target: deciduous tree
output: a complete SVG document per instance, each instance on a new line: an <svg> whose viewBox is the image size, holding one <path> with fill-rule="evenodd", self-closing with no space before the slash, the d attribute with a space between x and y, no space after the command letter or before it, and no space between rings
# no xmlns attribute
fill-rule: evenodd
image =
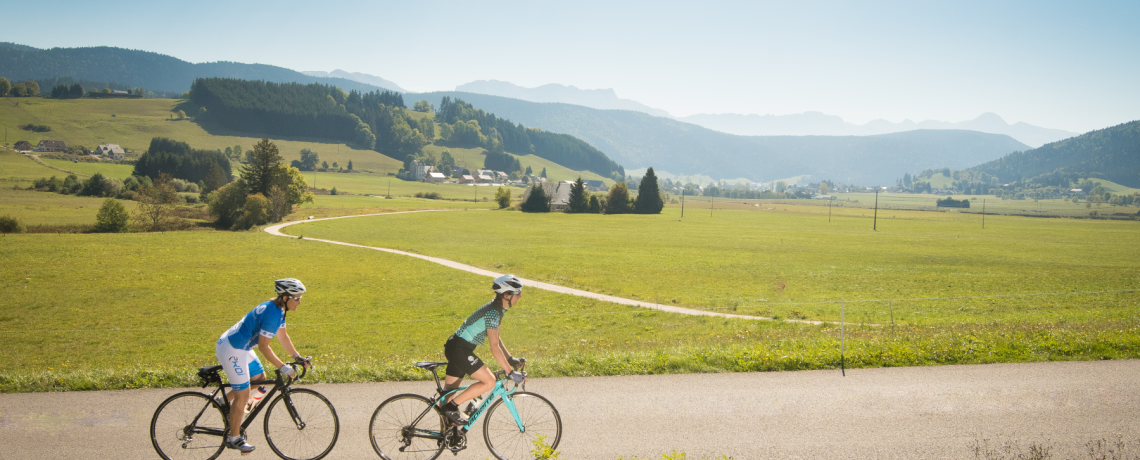
<svg viewBox="0 0 1140 460"><path fill-rule="evenodd" d="M629 213L632 209L627 185L623 182L619 182L609 189L605 211L606 214L620 214Z"/></svg>
<svg viewBox="0 0 1140 460"><path fill-rule="evenodd" d="M113 233L126 232L130 216L124 206L117 200L113 198L106 198L97 215L96 220L96 232Z"/></svg>

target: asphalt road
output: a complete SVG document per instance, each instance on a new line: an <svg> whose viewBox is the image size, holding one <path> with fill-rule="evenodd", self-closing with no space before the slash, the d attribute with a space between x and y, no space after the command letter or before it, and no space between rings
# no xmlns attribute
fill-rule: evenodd
<svg viewBox="0 0 1140 460"><path fill-rule="evenodd" d="M1050 448L1054 458L1088 458L1086 443L1124 438L1132 456L1140 455L1140 395L1137 391L1140 361L1104 361L850 370L845 378L837 371L818 371L532 379L527 389L548 397L559 409L565 429L559 450L563 459L659 459L672 451L685 452L688 459L731 457L735 459L784 458L975 458L974 444L1027 450L1034 445ZM178 389L0 395L0 459L108 458L127 459L156 458L148 437L149 419L159 403ZM375 458L366 434L369 415L383 399L402 392L427 393L434 388L432 382L398 382L394 383L311 385L333 401L341 421L341 437L329 458L348 459ZM469 437L470 448L454 457L446 451L441 458L482 459L490 457L479 435ZM258 426L249 435L258 450L244 459L275 459ZM221 458L242 458L229 450Z"/></svg>

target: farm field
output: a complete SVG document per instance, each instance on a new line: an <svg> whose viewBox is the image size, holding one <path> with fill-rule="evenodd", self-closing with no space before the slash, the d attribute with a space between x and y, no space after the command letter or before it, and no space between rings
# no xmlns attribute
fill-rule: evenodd
<svg viewBox="0 0 1140 460"><path fill-rule="evenodd" d="M15 190L5 187L0 189L0 216L10 216L18 218L30 227L45 226L94 225L96 221L96 216L105 198L88 197L22 190ZM129 200L119 200L129 212L136 208L137 203Z"/></svg>
<svg viewBox="0 0 1140 460"><path fill-rule="evenodd" d="M245 311L267 298L272 278L298 276L311 288L300 310L289 316L290 331L301 352L315 357L320 367L313 381L340 382L423 379L425 375L410 365L416 360L442 359L442 343L474 308L488 300L488 279L402 256L254 232L172 232L141 234L29 234L0 236L0 257L8 263L0 278L9 288L9 299L0 306L0 335L11 351L0 358L0 392L136 388L192 385L195 368L214 363L213 343ZM503 334L512 352L532 361L531 370L540 376L568 376L817 369L839 367L839 326L834 323L815 325L778 321L734 320L676 315L616 305L531 289L504 321ZM848 324L845 331L848 367L1131 358L1140 358L1140 330L1132 303L1129 316L1102 305L1102 315L1075 315L1063 322L1042 320L1044 314L1029 315L1022 321L920 325L902 322L896 327ZM508 212L454 213L431 214L520 214ZM62 267L99 267L90 270Z"/></svg>
<svg viewBox="0 0 1140 460"><path fill-rule="evenodd" d="M534 214L500 211L464 214L441 213L371 217L314 223L286 228L287 233L396 249L448 258L475 266L590 291L694 308L787 318L839 321L841 300L846 302L847 320L879 324L895 321L916 324L941 324L1112 319L1135 319L1140 292L1071 295L1078 292L1140 290L1140 271L1133 262L1140 254L1140 236L1135 222L990 216L985 231L976 222L980 216L908 211L880 212L877 233L865 209L833 209L832 223L827 223L826 208L782 204L751 211L688 211L683 220L674 207L659 215L608 215Z"/></svg>

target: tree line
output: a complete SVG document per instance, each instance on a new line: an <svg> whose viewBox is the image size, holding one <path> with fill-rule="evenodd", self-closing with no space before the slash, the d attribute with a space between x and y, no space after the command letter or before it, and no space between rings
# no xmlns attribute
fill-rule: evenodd
<svg viewBox="0 0 1140 460"><path fill-rule="evenodd" d="M580 176L571 186L566 212L571 213L640 214L660 214L664 206L664 198L661 194L657 178L651 166L639 184L639 192L636 197L631 197L628 186L623 182L618 182L603 196L588 193ZM534 182L525 200L520 206L522 212L550 212L552 196L548 195L541 182ZM503 194L504 190L500 188L500 193L495 196L501 208L509 207L510 203L509 193Z"/></svg>

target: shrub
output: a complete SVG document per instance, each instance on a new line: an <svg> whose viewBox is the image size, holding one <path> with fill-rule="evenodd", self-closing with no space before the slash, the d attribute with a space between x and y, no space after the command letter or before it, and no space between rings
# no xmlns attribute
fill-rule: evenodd
<svg viewBox="0 0 1140 460"><path fill-rule="evenodd" d="M247 194L244 180L239 179L212 192L208 196L208 211L216 220L216 226L220 229L231 229L242 216L242 209L246 200Z"/></svg>
<svg viewBox="0 0 1140 460"><path fill-rule="evenodd" d="M6 215L4 216L0 216L0 233L26 233L26 225L20 220L11 216Z"/></svg>
<svg viewBox="0 0 1140 460"><path fill-rule="evenodd" d="M442 195L437 192L417 192L414 196L418 198L435 199L443 199Z"/></svg>
<svg viewBox="0 0 1140 460"><path fill-rule="evenodd" d="M623 182L618 182L615 186L610 189L607 199L607 205L605 209L605 214L622 214L631 212L633 208L629 195L628 186Z"/></svg>
<svg viewBox="0 0 1140 460"><path fill-rule="evenodd" d="M243 207L241 216L234 226L233 230L246 230L255 226L266 224L269 220L271 207L268 199L260 194L247 196Z"/></svg>
<svg viewBox="0 0 1140 460"><path fill-rule="evenodd" d="M495 200L499 206L500 209L504 209L510 207L511 203L511 198L510 191L500 186L497 191L495 196Z"/></svg>
<svg viewBox="0 0 1140 460"><path fill-rule="evenodd" d="M107 233L118 233L127 231L130 216L124 206L117 200L113 198L106 198L96 217L96 224L95 231Z"/></svg>

